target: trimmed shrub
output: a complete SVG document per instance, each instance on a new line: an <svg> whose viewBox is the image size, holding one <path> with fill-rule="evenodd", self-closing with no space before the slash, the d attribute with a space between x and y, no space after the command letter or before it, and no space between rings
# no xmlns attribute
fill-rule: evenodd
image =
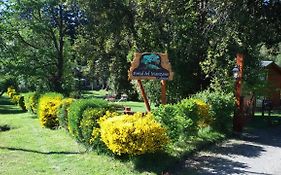
<svg viewBox="0 0 281 175"><path fill-rule="evenodd" d="M18 100L18 104L21 108L23 111L27 111L24 100L24 96L20 96Z"/></svg>
<svg viewBox="0 0 281 175"><path fill-rule="evenodd" d="M211 125L213 121L213 119L209 112L209 105L204 102L203 100L199 99L193 99L194 103L195 101L196 106L196 110L198 118L197 125L199 128L203 128L207 127Z"/></svg>
<svg viewBox="0 0 281 175"><path fill-rule="evenodd" d="M118 155L124 154L135 155L139 155L147 153L151 153L161 149L168 143L168 136L166 135L165 128L162 127L161 124L156 121L150 113L144 116L140 113L137 113L133 115L124 115L116 116L103 120L102 118L100 121L100 129L101 139L110 150L114 153Z"/></svg>
<svg viewBox="0 0 281 175"><path fill-rule="evenodd" d="M94 129L99 128L97 120L106 114L106 109L104 108L87 108L87 109L83 111L82 118L80 124L80 128L82 136L82 142L87 146L95 146L96 141L92 139L92 134Z"/></svg>
<svg viewBox="0 0 281 175"><path fill-rule="evenodd" d="M19 101L20 97L21 96L17 94L13 94L11 97L11 102L17 105Z"/></svg>
<svg viewBox="0 0 281 175"><path fill-rule="evenodd" d="M38 92L33 92L25 94L24 99L25 105L27 110L32 113L36 114L37 113L37 109L39 100L41 94Z"/></svg>
<svg viewBox="0 0 281 175"><path fill-rule="evenodd" d="M193 98L197 98L201 99L207 103L210 107L210 111L212 114L213 120L211 124L211 127L216 130L224 132L227 131L227 128L231 128L230 126L232 122L232 116L234 109L234 98L232 93L226 93L222 91L211 91L208 90L195 94Z"/></svg>
<svg viewBox="0 0 281 175"><path fill-rule="evenodd" d="M63 99L60 105L57 110L57 114L59 122L59 125L65 129L68 130L68 117L69 107L74 100L73 98L65 98L67 99Z"/></svg>
<svg viewBox="0 0 281 175"><path fill-rule="evenodd" d="M180 139L188 138L188 137L196 135L200 127L201 128L207 127L213 122L212 117L209 112L209 106L203 101L199 99L189 98L183 100L176 104L172 105L171 104L165 105L160 105L160 107L153 111L156 119L167 128L168 135L172 140L176 142Z"/></svg>
<svg viewBox="0 0 281 175"><path fill-rule="evenodd" d="M57 115L57 110L62 101L63 97L64 96L58 93L46 93L40 97L38 105L38 116L40 121L40 125L43 127L44 127L52 129L57 128L59 125L59 123Z"/></svg>
<svg viewBox="0 0 281 175"><path fill-rule="evenodd" d="M157 109L153 111L153 115L154 115L156 120L160 122L167 130L168 135L171 140L176 141L180 138L178 137L185 135L185 132L193 123L191 119L187 119L180 109L179 111L179 109L177 105L173 105L167 104L169 105L160 105Z"/></svg>
<svg viewBox="0 0 281 175"><path fill-rule="evenodd" d="M7 88L7 94L9 98L12 98L15 94L16 96L16 91L14 87L12 86L11 86Z"/></svg>
<svg viewBox="0 0 281 175"><path fill-rule="evenodd" d="M26 107L24 103L24 97L18 94L15 89L14 87L10 86L9 88L8 86L7 93L10 98L11 98L11 102L20 106L23 111L26 111Z"/></svg>
<svg viewBox="0 0 281 175"><path fill-rule="evenodd" d="M84 111L89 108L100 109L104 110L105 109L109 109L109 106L107 102L103 100L99 99L80 99L76 101L75 101L71 104L69 108L68 119L68 125L70 133L80 142L84 143L85 141L84 137L83 136L83 132L81 129L81 122L83 118L86 114L83 115Z"/></svg>
<svg viewBox="0 0 281 175"><path fill-rule="evenodd" d="M197 105L195 100L190 98L186 98L188 99L184 99L177 104L176 105L178 109L179 110L184 114L185 118L188 118L192 120L192 125L190 127L192 126L192 132L197 127L196 125L198 122L199 118L197 110Z"/></svg>

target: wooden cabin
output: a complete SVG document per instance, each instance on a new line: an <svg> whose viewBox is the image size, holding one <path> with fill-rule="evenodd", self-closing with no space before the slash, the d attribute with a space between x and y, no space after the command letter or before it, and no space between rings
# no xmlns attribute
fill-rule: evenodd
<svg viewBox="0 0 281 175"><path fill-rule="evenodd" d="M263 68L264 67L267 71L266 72L267 74L265 79L268 83L270 87L269 92L267 97L265 97L266 100L270 100L272 103L273 108L280 107L281 105L280 95L281 91L281 67L276 64L272 61L262 61L261 63Z"/></svg>

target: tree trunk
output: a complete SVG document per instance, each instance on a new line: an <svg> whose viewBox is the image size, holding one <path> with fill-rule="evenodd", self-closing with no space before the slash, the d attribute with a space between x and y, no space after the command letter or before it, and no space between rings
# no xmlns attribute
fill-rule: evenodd
<svg viewBox="0 0 281 175"><path fill-rule="evenodd" d="M59 41L58 43L59 45L57 49L57 71L56 76L54 82L54 89L57 93L58 92L62 93L63 91L62 85L63 79L64 61L64 56L63 51L64 47L64 43L63 36L64 38L63 23L63 11L62 6L60 6L59 17Z"/></svg>

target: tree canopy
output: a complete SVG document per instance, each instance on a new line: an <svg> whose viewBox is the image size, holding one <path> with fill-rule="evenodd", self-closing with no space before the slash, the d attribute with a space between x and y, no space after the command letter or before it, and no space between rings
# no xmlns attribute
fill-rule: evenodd
<svg viewBox="0 0 281 175"><path fill-rule="evenodd" d="M82 74L91 81L95 81L104 88L110 88L117 94L125 93L133 95L135 91L133 84L127 79L127 74L134 52L167 52L175 74L174 80L168 83L168 91L171 102L186 97L191 94L208 87L231 90L232 86L231 71L234 66L235 55L239 52L245 54L245 80L251 84L259 72L261 59L274 59L278 61L278 57L281 38L281 2L277 0L260 1L256 0L234 0L220 1L210 0L175 0L171 1L165 0L82 0L72 1L62 0L58 1L50 0L31 1L27 0L1 1L0 45L1 69L10 74L14 74L26 82L48 87L47 88L60 92L66 89L71 89L73 82L73 69L77 67L83 67ZM159 92L159 83L149 80L145 85L153 96Z"/></svg>

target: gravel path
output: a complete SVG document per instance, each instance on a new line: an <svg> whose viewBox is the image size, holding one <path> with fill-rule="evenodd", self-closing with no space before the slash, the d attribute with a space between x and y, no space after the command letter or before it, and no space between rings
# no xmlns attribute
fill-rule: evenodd
<svg viewBox="0 0 281 175"><path fill-rule="evenodd" d="M209 174L230 175L234 174L259 175L281 175L281 126L276 126L271 128L255 130L249 133L245 133L240 139L231 139L221 144L208 149L208 151L202 151L192 157L192 158L185 160L184 164L180 168L181 170L173 174ZM190 171L191 173L187 173Z"/></svg>

